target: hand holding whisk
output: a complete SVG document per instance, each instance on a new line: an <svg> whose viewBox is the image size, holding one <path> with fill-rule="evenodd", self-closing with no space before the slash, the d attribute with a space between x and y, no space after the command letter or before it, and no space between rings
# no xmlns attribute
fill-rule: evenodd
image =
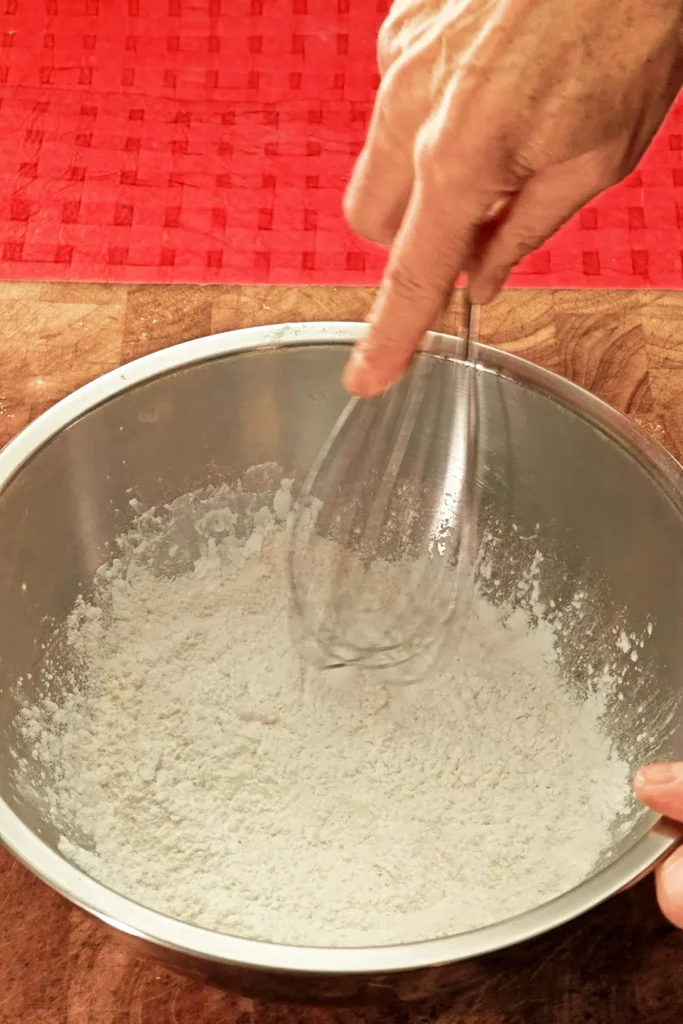
<svg viewBox="0 0 683 1024"><path fill-rule="evenodd" d="M478 488L477 479L478 428L476 344L479 311L465 298L467 332L460 354L439 350L437 335L416 355L404 379L377 398L350 400L319 454L299 495L290 541L289 572L293 604L305 655L324 667L355 664L361 667L386 670L393 681L404 682L420 678L433 666L445 640L464 620L469 602L477 543Z"/></svg>

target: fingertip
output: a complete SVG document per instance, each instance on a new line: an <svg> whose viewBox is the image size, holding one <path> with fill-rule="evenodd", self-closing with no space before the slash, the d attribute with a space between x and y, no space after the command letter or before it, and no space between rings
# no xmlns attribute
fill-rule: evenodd
<svg viewBox="0 0 683 1024"><path fill-rule="evenodd" d="M477 305L483 306L491 302L499 290L489 283L470 280L468 287L471 301Z"/></svg>
<svg viewBox="0 0 683 1024"><path fill-rule="evenodd" d="M395 379L380 366L375 366L367 352L367 341L365 341L362 348L355 347L342 374L342 383L346 390L356 397L365 398L375 397L383 392Z"/></svg>
<svg viewBox="0 0 683 1024"><path fill-rule="evenodd" d="M487 305L496 298L503 286L510 270L506 270L504 273L495 275L490 272L486 273L471 273L468 278L468 287L471 300L474 304L481 305Z"/></svg>
<svg viewBox="0 0 683 1024"><path fill-rule="evenodd" d="M637 795L646 795L652 790L658 790L663 786L668 786L679 778L674 765L670 763L654 763L643 767L636 773L633 782L633 788Z"/></svg>
<svg viewBox="0 0 683 1024"><path fill-rule="evenodd" d="M683 763L665 763L649 765L643 768L635 775L633 782L633 789L638 799L645 805L659 814L678 821L683 821Z"/></svg>
<svg viewBox="0 0 683 1024"><path fill-rule="evenodd" d="M683 848L678 848L656 871L656 885L659 904L662 911L669 921L678 928L683 928Z"/></svg>
<svg viewBox="0 0 683 1024"><path fill-rule="evenodd" d="M364 357L360 350L354 349L346 364L342 376L342 384L349 393L357 397L371 397L367 392L367 369Z"/></svg>

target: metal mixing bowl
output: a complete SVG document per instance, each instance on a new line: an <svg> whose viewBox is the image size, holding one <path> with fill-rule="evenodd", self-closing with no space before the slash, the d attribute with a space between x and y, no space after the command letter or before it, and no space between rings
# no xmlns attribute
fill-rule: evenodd
<svg viewBox="0 0 683 1024"><path fill-rule="evenodd" d="M272 460L294 474L305 472L344 403L339 377L350 343L361 333L362 325L330 323L257 328L197 340L145 357L86 386L40 417L0 452L0 839L35 873L66 897L144 945L156 957L239 989L276 997L345 998L392 994L409 1000L451 985L476 969L477 957L523 942L583 913L629 884L665 855L677 838L674 829L650 815L634 816L631 827L613 845L599 871L573 891L513 919L467 934L387 948L347 949L300 948L241 939L196 928L151 911L97 883L59 854L55 829L39 801L31 801L20 784L11 751L22 743L15 726L17 677L37 676L44 644L107 555L107 545L131 524L130 493L150 507L210 482L234 481L252 465ZM554 582L560 602L577 580L593 580L603 596L602 627L610 629L620 608L634 624L654 623L652 642L639 665L626 665L628 696L617 727L624 750L636 752L644 705L660 734L650 741L648 756L683 757L683 708L680 702L683 655L683 471L673 459L623 416L579 388L520 359L483 346L479 348L485 504L517 525L517 535L533 534L555 552L563 571ZM439 336L434 350L457 360L460 341ZM664 728L663 708L673 710L672 724ZM28 683L20 699L32 699Z"/></svg>

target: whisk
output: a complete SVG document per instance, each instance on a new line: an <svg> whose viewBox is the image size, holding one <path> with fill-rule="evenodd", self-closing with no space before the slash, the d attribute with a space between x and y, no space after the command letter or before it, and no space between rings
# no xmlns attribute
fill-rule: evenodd
<svg viewBox="0 0 683 1024"><path fill-rule="evenodd" d="M438 350L438 335L428 340L401 381L376 399L350 399L317 457L299 494L290 539L288 564L296 637L306 658L326 669L351 664L387 671L392 682L411 682L424 676L436 662L445 641L466 621L477 545L478 496L478 416L476 350L479 311L465 295L466 334L459 353Z"/></svg>

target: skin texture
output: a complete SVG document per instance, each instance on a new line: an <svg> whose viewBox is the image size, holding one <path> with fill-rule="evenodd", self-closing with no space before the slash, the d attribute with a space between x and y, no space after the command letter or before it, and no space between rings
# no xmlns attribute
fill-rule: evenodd
<svg viewBox="0 0 683 1024"><path fill-rule="evenodd" d="M403 375L421 338L447 303L459 273L467 272L472 301L485 304L496 295L513 266L547 239L584 204L631 172L651 141L683 83L682 0L456 0L396 0L377 40L382 79L367 140L348 187L345 203L346 219L361 234L391 249L389 263L366 337L357 345L343 376L348 391L366 398L379 393ZM654 810L683 823L683 763L645 767L634 779L635 795ZM662 910L673 923L683 928L683 847L657 870L657 889Z"/></svg>
<svg viewBox="0 0 683 1024"><path fill-rule="evenodd" d="M485 304L496 295L514 264L540 245L586 202L627 175L639 161L683 83L682 0L474 0L396 0L377 40L382 79L366 144L358 160L345 199L346 218L357 232L391 249L389 263L366 337L359 343L345 371L344 383L351 392L366 398L379 393L402 375L421 339L449 299L456 277L467 271L472 301Z"/></svg>
<svg viewBox="0 0 683 1024"><path fill-rule="evenodd" d="M658 813L678 822L683 822L683 763L651 765L641 770L634 779L634 789L637 797L645 804ZM683 928L683 846L675 851L657 871L656 878L658 899L662 910L668 919L679 928Z"/></svg>

